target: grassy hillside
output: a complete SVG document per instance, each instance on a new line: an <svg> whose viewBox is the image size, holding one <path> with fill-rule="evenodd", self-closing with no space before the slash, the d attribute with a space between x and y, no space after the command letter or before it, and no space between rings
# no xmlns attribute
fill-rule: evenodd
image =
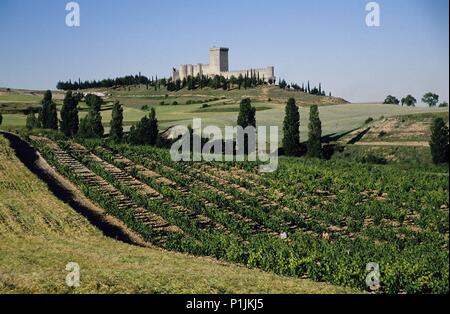
<svg viewBox="0 0 450 314"><path fill-rule="evenodd" d="M47 187L16 159L6 140L0 135L0 293L246 293L347 293L351 290L311 281L286 278L221 262L208 258L197 258L182 254L168 252L155 248L144 248L128 245L105 237L84 218L49 192ZM63 283L66 275L65 265L72 260L81 266L81 286L74 291Z"/></svg>
<svg viewBox="0 0 450 314"><path fill-rule="evenodd" d="M446 112L432 112L399 116L379 119L364 125L364 126L338 139L338 143L346 148L340 153L335 155L333 158L360 161L371 159L371 162L378 163L393 164L405 168L411 169L415 168L423 170L448 174L448 165L433 165L429 142L431 135L431 127L433 119L438 117L443 118L448 125L449 118L449 114L447 110Z"/></svg>
<svg viewBox="0 0 450 314"><path fill-rule="evenodd" d="M210 124L222 127L226 125L235 125L238 113L239 102L242 97L249 97L253 99L253 104L257 109L257 125L278 126L280 139L286 101L290 97L295 97L300 107L302 140L306 139L309 111L308 105L315 104L320 104L320 114L324 135L348 131L361 127L369 116L377 120L382 116L387 117L432 112L448 112L448 108L407 108L399 106L376 104L349 104L340 98L319 97L299 92L287 91L282 90L275 86L243 90L236 90L228 91L207 89L191 91L184 90L177 92L170 93L164 90L155 91L151 89L147 90L143 85L139 87L97 90L108 95L105 101L110 102L117 100L124 104L124 124L128 127L138 121L149 112L146 108L155 107L161 130L177 124L186 125L192 124L193 117L202 118L205 125ZM0 110L4 117L2 128L16 128L25 126L26 116L22 114L7 114L12 107L18 107L23 108L29 105L36 105L42 97L42 92L0 90ZM108 133L111 109L102 111L103 122ZM60 109L64 95L60 92L54 92L53 97ZM80 111L80 117L86 116L86 111ZM30 97L34 97L32 103L25 101ZM14 103L12 99L22 102L20 104ZM202 108L204 104L208 104L208 108ZM189 102L195 102L195 104L185 104ZM172 105L175 101L179 105ZM23 98L18 97L23 94ZM161 105L162 101L166 105Z"/></svg>

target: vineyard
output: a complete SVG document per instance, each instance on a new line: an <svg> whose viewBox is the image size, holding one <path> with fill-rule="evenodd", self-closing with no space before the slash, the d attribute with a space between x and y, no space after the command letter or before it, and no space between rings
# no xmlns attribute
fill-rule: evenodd
<svg viewBox="0 0 450 314"><path fill-rule="evenodd" d="M381 268L381 293L448 293L448 238L449 232L448 199L448 176L438 176L422 172L337 161L282 159L278 171L272 174L259 174L254 163L173 163L167 150L90 140L76 142L49 135L30 136L31 143L51 165L80 188L87 197L124 222L146 240L165 249L202 256L209 256L286 276L305 278L366 290L367 263L377 263Z"/></svg>

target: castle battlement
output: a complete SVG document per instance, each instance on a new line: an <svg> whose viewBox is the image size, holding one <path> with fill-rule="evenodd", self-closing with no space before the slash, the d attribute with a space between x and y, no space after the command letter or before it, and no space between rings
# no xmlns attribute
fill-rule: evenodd
<svg viewBox="0 0 450 314"><path fill-rule="evenodd" d="M173 67L172 77L174 81L179 79L182 80L190 76L195 77L193 76L202 75L211 77L213 76L220 75L228 78L249 75L259 76L262 79L275 81L275 73L273 65L264 68L248 69L233 71L229 71L229 48L217 47L209 48L209 64L183 64L177 69Z"/></svg>

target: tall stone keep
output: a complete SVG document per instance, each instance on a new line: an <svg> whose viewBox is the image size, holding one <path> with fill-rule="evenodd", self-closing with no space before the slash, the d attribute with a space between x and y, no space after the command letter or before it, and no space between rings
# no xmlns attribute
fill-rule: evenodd
<svg viewBox="0 0 450 314"><path fill-rule="evenodd" d="M229 49L227 48L218 48L214 47L209 49L210 61L209 68L211 73L215 73L228 72L229 70L229 61L228 57Z"/></svg>

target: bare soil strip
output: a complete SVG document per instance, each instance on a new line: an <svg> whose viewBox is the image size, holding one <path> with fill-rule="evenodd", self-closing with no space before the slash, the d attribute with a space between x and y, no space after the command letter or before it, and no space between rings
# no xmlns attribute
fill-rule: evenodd
<svg viewBox="0 0 450 314"><path fill-rule="evenodd" d="M158 215L134 204L132 200L127 197L101 177L97 175L63 150L55 143L47 138L35 137L34 140L44 142L52 151L60 163L68 167L86 184L93 187L97 187L112 197L120 210L133 212L133 215L145 225L149 225L158 235L151 240L159 243L164 243L168 235L172 233L181 233L182 231L176 226L170 224Z"/></svg>

